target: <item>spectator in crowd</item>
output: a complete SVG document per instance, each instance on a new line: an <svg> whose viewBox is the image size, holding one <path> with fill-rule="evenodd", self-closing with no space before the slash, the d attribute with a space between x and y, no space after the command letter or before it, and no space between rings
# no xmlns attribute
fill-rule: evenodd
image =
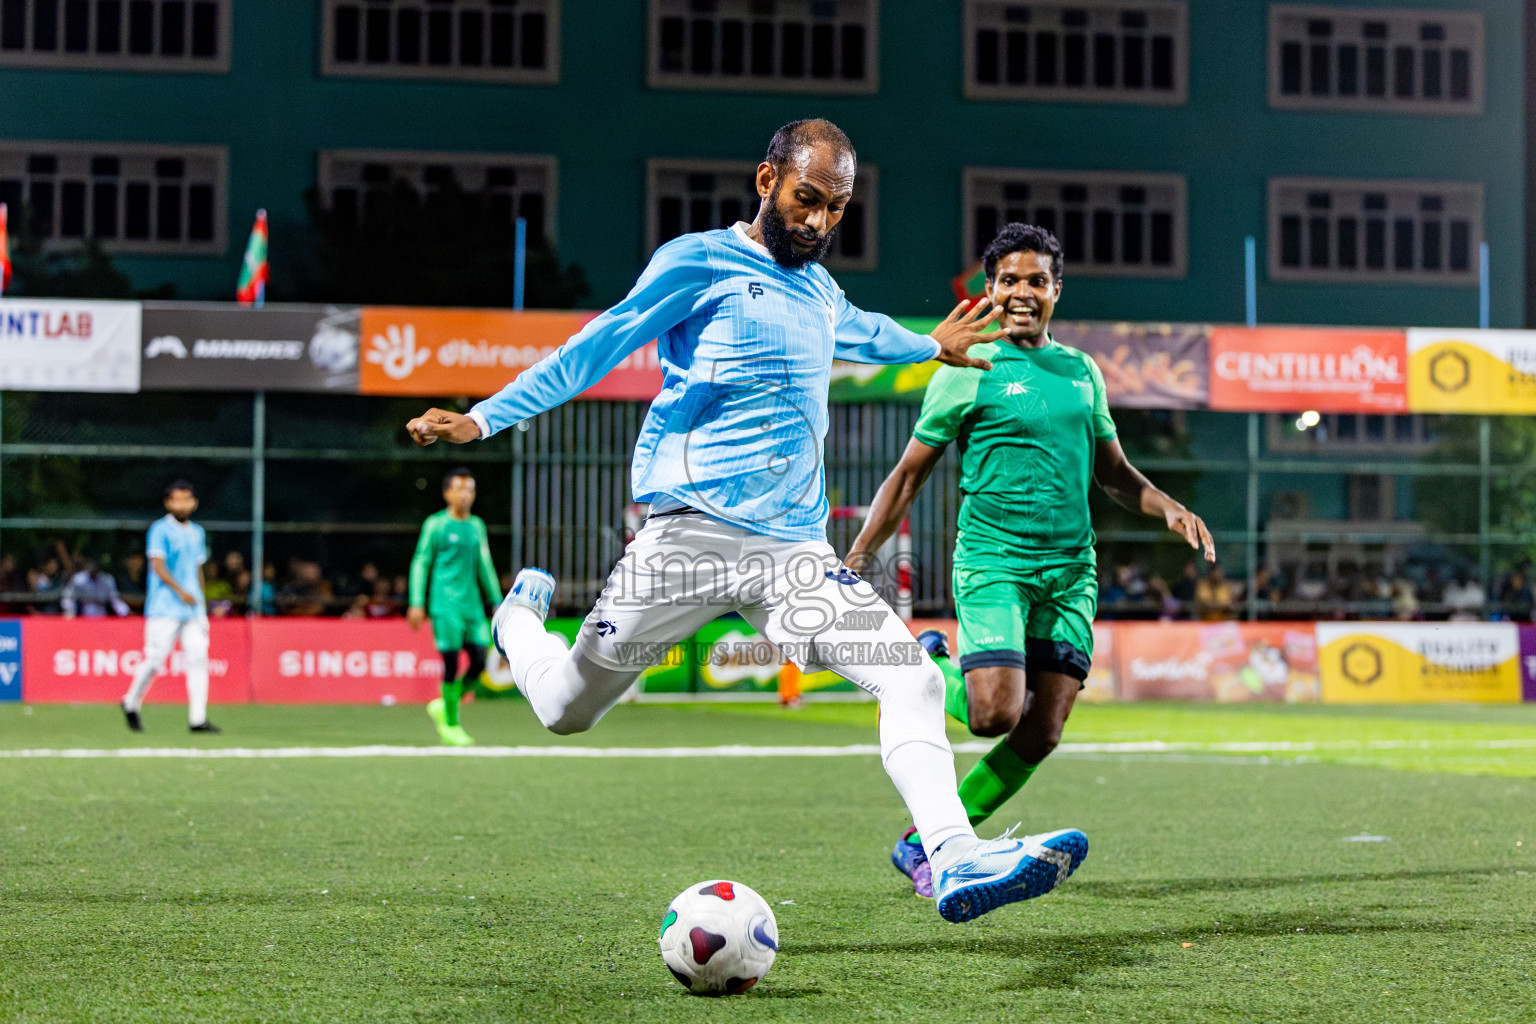
<svg viewBox="0 0 1536 1024"><path fill-rule="evenodd" d="M390 581L381 578L374 580L372 592L365 606L365 616L371 619L399 616L403 613L403 606L392 596Z"/></svg>
<svg viewBox="0 0 1536 1024"><path fill-rule="evenodd" d="M1224 571L1220 563L1211 563L1207 574L1197 583L1195 597L1196 616L1203 621L1224 621L1236 618L1236 604L1234 588L1224 575Z"/></svg>
<svg viewBox="0 0 1536 1024"><path fill-rule="evenodd" d="M210 617L227 617L232 610L234 590L231 580L224 575L219 562L211 560L204 565L204 592L207 605L207 611Z"/></svg>
<svg viewBox="0 0 1536 1024"><path fill-rule="evenodd" d="M1443 596L1443 603L1450 613L1449 618L1453 621L1475 621L1480 618L1486 601L1486 594L1481 584L1472 578L1466 569L1457 571L1454 581L1446 586Z"/></svg>
<svg viewBox="0 0 1536 1024"><path fill-rule="evenodd" d="M330 582L324 579L320 563L310 560L295 558L289 562L290 578L277 592L277 605L283 614L298 616L324 616L334 595Z"/></svg>
<svg viewBox="0 0 1536 1024"><path fill-rule="evenodd" d="M1148 582L1149 597L1158 605L1158 619L1162 621L1173 621L1178 619L1182 616L1184 604L1172 596L1171 588L1160 576L1153 576Z"/></svg>
<svg viewBox="0 0 1536 1024"><path fill-rule="evenodd" d="M1499 602L1503 615L1511 621L1524 622L1531 622L1533 605L1536 601L1523 565L1514 569L1507 577L1500 591Z"/></svg>
<svg viewBox="0 0 1536 1024"><path fill-rule="evenodd" d="M1445 585L1438 566L1431 566L1428 570L1422 584L1418 589L1417 596L1422 603L1432 605L1437 605L1441 603L1444 597Z"/></svg>
<svg viewBox="0 0 1536 1024"><path fill-rule="evenodd" d="M363 594L354 595L341 615L341 618L356 620L367 618L368 596Z"/></svg>
<svg viewBox="0 0 1536 1024"><path fill-rule="evenodd" d="M101 570L97 560L86 559L82 563L82 568L72 576L62 590L60 605L64 618L73 618L77 616L90 618L103 617L110 613L119 616L127 616L131 610L119 595L114 578Z"/></svg>
<svg viewBox="0 0 1536 1024"><path fill-rule="evenodd" d="M20 594L27 590L27 582L24 576L18 569L14 555L7 553L0 556L0 598L7 594ZM0 600L0 614L18 614L24 611L24 606L18 603Z"/></svg>
<svg viewBox="0 0 1536 1024"><path fill-rule="evenodd" d="M1199 570L1197 565L1194 561L1190 561L1185 564L1180 577L1170 586L1170 595L1172 599L1180 603L1181 608L1187 608L1193 605L1199 580Z"/></svg>
<svg viewBox="0 0 1536 1024"><path fill-rule="evenodd" d="M1419 618L1419 604L1413 582L1400 574L1391 584L1391 605L1393 618L1400 621L1410 621Z"/></svg>
<svg viewBox="0 0 1536 1024"><path fill-rule="evenodd" d="M143 553L135 551L124 556L121 562L121 568L116 578L120 595L133 609L142 610L146 589L146 577L147 563Z"/></svg>
<svg viewBox="0 0 1536 1024"><path fill-rule="evenodd" d="M1115 571L1103 573L1098 601L1098 619L1115 619L1120 617L1120 606L1126 599L1126 593L1120 582L1120 567L1116 566Z"/></svg>
<svg viewBox="0 0 1536 1024"><path fill-rule="evenodd" d="M62 541L56 540L51 545L53 553L46 553L37 567L27 573L27 590L40 599L29 607L33 613L56 614L61 610L57 604L69 575L70 555Z"/></svg>
<svg viewBox="0 0 1536 1024"><path fill-rule="evenodd" d="M275 591L276 568L272 563L268 562L263 565L261 582L259 592L258 613L263 616L272 616L277 614Z"/></svg>

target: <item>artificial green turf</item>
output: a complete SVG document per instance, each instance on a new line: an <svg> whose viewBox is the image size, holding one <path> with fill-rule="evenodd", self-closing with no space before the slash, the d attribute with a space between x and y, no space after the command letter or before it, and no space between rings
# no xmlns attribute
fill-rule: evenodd
<svg viewBox="0 0 1536 1024"><path fill-rule="evenodd" d="M885 858L906 818L875 757L690 759L0 760L0 1021L381 1021L1004 1020L1523 1021L1535 1018L1536 788L1526 745L1536 734L1536 709L1331 709L1116 706L1079 708L1068 741L1421 742L1425 749L1332 749L1304 757L1378 759L1371 767L1283 758L1098 754L1056 757L992 825L1082 826L1093 842L1087 863L1057 894L954 927L909 894ZM424 744L431 730L419 708L215 708L223 737L188 737L178 707L150 707L145 737L129 737L114 708L0 708L0 748ZM873 741L871 705L817 705L793 715L768 707L620 707L587 737L547 737L522 705L481 703L466 710L466 727L484 743L582 742L594 745L843 744ZM751 884L775 906L784 947L770 976L748 995L716 1002L687 996L662 967L654 941L662 909L686 883L723 875ZM1361 833L1390 842L1345 842Z"/></svg>

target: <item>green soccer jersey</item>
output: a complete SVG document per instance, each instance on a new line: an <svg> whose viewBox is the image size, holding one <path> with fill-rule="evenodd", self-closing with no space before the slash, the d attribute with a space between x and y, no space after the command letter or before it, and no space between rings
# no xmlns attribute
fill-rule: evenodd
<svg viewBox="0 0 1536 1024"><path fill-rule="evenodd" d="M485 524L479 517L471 515L465 520L454 519L446 509L428 517L424 523L411 565L409 579L409 605L424 606L433 619L450 615L483 617L486 602L500 599L500 586L490 554Z"/></svg>
<svg viewBox="0 0 1536 1024"><path fill-rule="evenodd" d="M931 379L913 436L924 444L941 448L958 441L962 502L958 521L957 562L1022 561L1036 567L1094 562L1094 540L1088 501L1097 442L1116 437L1102 375L1088 354L1052 341L1037 349L999 341L972 347L971 355L992 361L992 371L942 366Z"/></svg>

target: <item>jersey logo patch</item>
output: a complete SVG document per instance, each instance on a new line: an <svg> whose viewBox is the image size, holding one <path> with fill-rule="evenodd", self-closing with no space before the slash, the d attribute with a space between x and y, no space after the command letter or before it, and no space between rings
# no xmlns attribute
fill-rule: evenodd
<svg viewBox="0 0 1536 1024"><path fill-rule="evenodd" d="M1026 394L1028 390L1023 383L1013 382L1006 385L1004 395L1007 396L1017 396Z"/></svg>
<svg viewBox="0 0 1536 1024"><path fill-rule="evenodd" d="M765 290L762 284L755 282L750 282L747 287L750 296L755 299L761 296Z"/></svg>
<svg viewBox="0 0 1536 1024"><path fill-rule="evenodd" d="M849 585L855 585L863 581L859 574L848 568L843 567L835 571L827 571L825 574L826 578L834 580L840 584Z"/></svg>
<svg viewBox="0 0 1536 1024"><path fill-rule="evenodd" d="M617 628L615 624L607 620L599 620L594 625L595 631L601 636L611 636L617 632Z"/></svg>

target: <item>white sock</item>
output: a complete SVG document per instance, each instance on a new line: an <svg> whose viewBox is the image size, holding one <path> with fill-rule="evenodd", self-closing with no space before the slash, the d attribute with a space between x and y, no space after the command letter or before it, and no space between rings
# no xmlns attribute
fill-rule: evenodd
<svg viewBox="0 0 1536 1024"><path fill-rule="evenodd" d="M579 651L568 650L562 638L547 631L542 620L529 609L513 606L499 624L499 633L514 680L545 728L563 736L590 729L623 695L640 673L631 669L611 670L583 657Z"/></svg>
<svg viewBox="0 0 1536 1024"><path fill-rule="evenodd" d="M883 758L886 771L904 801L921 838L925 852L936 869L958 860L962 853L977 841L956 788L953 755L947 744L941 746L927 741L908 741L891 749ZM882 735L885 731L885 718L882 714Z"/></svg>
<svg viewBox="0 0 1536 1024"><path fill-rule="evenodd" d="M131 712L137 712L141 710L144 699L158 671L158 666L146 658L140 665L135 674L129 689L123 699L122 704L125 710Z"/></svg>
<svg viewBox="0 0 1536 1024"><path fill-rule="evenodd" d="M206 723L209 685L209 676L206 655L200 658L190 655L185 658L186 682L188 701L188 721L190 726L198 726Z"/></svg>

